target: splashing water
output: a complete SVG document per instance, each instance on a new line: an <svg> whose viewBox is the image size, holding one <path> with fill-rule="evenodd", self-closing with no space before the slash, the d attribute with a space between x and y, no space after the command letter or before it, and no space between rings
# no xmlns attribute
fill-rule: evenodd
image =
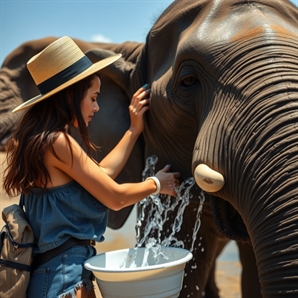
<svg viewBox="0 0 298 298"><path fill-rule="evenodd" d="M184 242L176 238L175 234L180 231L183 220L183 214L185 209L189 204L190 199L192 199L191 189L195 184L195 180L191 177L182 182L180 186L175 189L177 196L174 200L169 196L161 194L155 195L151 195L144 199L139 204L139 214L135 228L136 232L137 247L144 246L149 249L154 249L157 257L158 255L158 248L161 246L165 247L168 246L172 246L184 248ZM200 198L200 204L197 212L195 225L193 230L191 251L193 251L197 233L201 224L200 216L203 210L204 196L202 191L199 200ZM147 159L144 171L143 172L143 180L155 174L155 166L158 159L156 156L152 156ZM170 212L174 212L177 208L177 213L174 220L170 234L163 241L161 238L164 223L168 220L168 216ZM142 223L144 223L143 232L143 237L141 240L141 231ZM152 235L156 235L153 237L149 237Z"/></svg>

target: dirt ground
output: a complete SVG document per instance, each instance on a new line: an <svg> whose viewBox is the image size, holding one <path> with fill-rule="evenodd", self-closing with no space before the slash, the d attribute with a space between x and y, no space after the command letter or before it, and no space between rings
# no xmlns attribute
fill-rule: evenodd
<svg viewBox="0 0 298 298"><path fill-rule="evenodd" d="M217 261L216 279L220 292L222 298L240 298L240 275L241 267L238 258L237 251L233 245L233 241L229 243ZM105 236L106 240L98 245L97 246L97 252L99 253L107 251L130 247L134 247L135 242L134 225L136 217L133 211L126 223L120 230L112 230L108 228ZM18 202L18 198L11 199L7 197L2 188L2 184L1 183L0 194L0 206L1 210L7 205ZM3 164L6 153L0 152L0 178L2 182ZM97 298L101 298L102 297L98 289L96 283L96 294ZM1 220L1 227L3 226L3 222Z"/></svg>

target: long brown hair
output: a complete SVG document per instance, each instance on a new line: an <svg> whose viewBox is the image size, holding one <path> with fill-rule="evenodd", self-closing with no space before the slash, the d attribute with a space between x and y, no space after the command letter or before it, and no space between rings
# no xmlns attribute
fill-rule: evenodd
<svg viewBox="0 0 298 298"><path fill-rule="evenodd" d="M7 167L4 172L4 177L3 188L9 196L15 196L21 193L29 193L32 187L40 187L45 188L50 180L50 176L44 164L44 154L48 148L58 159L59 158L53 149L53 144L61 132L65 135L72 155L72 151L68 135L75 119L77 119L79 132L88 155L91 157L91 149L95 150L96 146L90 142L87 128L81 112L81 103L88 89L90 88L95 75L91 75L54 95L34 105L25 112L20 120L15 132L11 135L6 144L7 158Z"/></svg>

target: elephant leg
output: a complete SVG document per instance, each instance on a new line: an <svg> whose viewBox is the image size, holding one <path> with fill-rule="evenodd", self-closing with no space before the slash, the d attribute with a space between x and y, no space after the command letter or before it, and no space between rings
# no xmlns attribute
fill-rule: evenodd
<svg viewBox="0 0 298 298"><path fill-rule="evenodd" d="M204 298L219 298L219 289L216 284L215 277L216 267L216 263L215 261L210 271L206 286L205 287L204 294Z"/></svg>
<svg viewBox="0 0 298 298"><path fill-rule="evenodd" d="M240 261L242 265L241 284L242 298L252 298L250 297L258 298L262 298L261 291L261 287L259 279L255 256L252 246L250 244L246 243L237 242L239 250L239 255Z"/></svg>
<svg viewBox="0 0 298 298"><path fill-rule="evenodd" d="M229 241L229 239L227 238L223 238L222 241L220 237L219 240L217 248L216 257L214 261L213 265L210 270L209 275L205 288L203 297L206 298L219 298L220 296L220 290L217 285L216 282L216 261L219 256Z"/></svg>

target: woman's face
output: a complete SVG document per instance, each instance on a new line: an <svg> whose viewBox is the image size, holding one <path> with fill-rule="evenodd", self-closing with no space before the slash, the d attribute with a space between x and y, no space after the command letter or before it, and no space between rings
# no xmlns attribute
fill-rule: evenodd
<svg viewBox="0 0 298 298"><path fill-rule="evenodd" d="M99 111L99 107L97 102L97 98L100 92L101 82L98 76L94 76L94 77L91 83L91 87L87 90L86 94L81 103L81 112L87 127L93 116L95 112ZM74 126L78 127L77 119L76 121L75 119Z"/></svg>

